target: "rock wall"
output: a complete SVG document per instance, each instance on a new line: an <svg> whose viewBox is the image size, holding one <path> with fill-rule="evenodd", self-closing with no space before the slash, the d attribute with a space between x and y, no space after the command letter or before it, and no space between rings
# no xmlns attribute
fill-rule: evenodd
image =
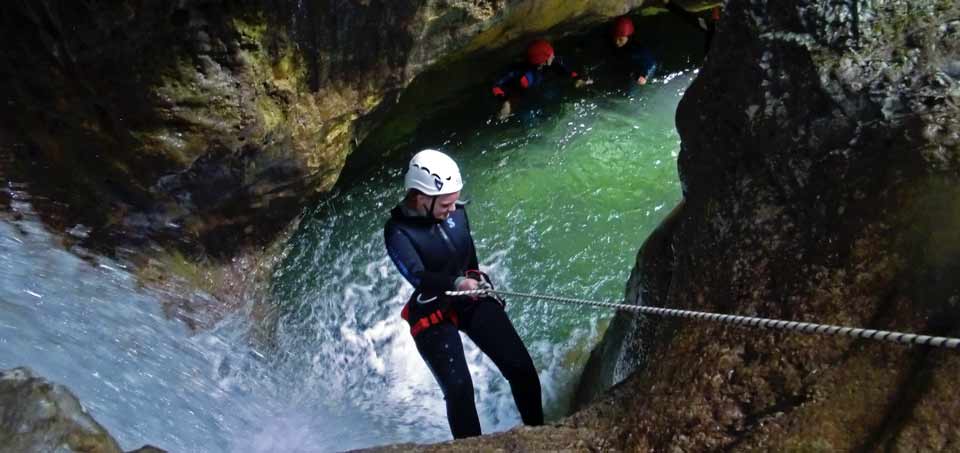
<svg viewBox="0 0 960 453"><path fill-rule="evenodd" d="M708 61L681 103L676 119L683 143L679 163L686 199L640 253L626 299L652 305L960 336L960 87L960 5L951 0L821 1L729 0ZM347 150L372 127L361 119L389 106L398 91L427 66L507 43L571 18L619 14L629 6L619 2L424 2L355 2L337 18L316 12L291 16L284 3L245 3L209 0L166 5L130 2L109 13L87 3L20 2L2 12L5 42L18 39L2 53L5 99L17 107L4 112L4 134L16 134L16 156L34 156L32 173L70 181L64 190L93 195L88 206L108 225L173 223L172 228L220 238L258 223L259 215L292 215L275 201L293 206L332 183ZM478 439L427 446L397 445L384 451L570 450L588 451L957 451L960 444L960 396L952 380L960 370L960 357L953 351L737 328L619 315L604 350L621 360L600 375L628 377L585 409L553 426L519 429ZM182 64L173 64L189 45L202 50ZM514 22L512 13L546 19Z"/></svg>
<svg viewBox="0 0 960 453"><path fill-rule="evenodd" d="M847 2L731 0L705 67L682 99L676 120L684 144L678 161L686 198L680 210L642 250L627 293L629 302L758 316L960 336L960 282L953 277L960 269L960 138L960 6L952 1ZM619 433L619 448L645 451L956 451L960 446L960 395L951 381L960 367L960 357L953 351L724 327L706 323L657 319L646 322L621 314L615 322L626 326L604 347L618 351L645 351L647 361L633 364L637 371L589 409L575 416L569 423Z"/></svg>
<svg viewBox="0 0 960 453"><path fill-rule="evenodd" d="M0 452L59 452L70 451L90 453L122 453L121 449L109 433L87 413L73 394L64 387L36 376L27 367L0 371ZM149 445L130 453L163 453L164 451Z"/></svg>
<svg viewBox="0 0 960 453"><path fill-rule="evenodd" d="M469 55L524 40L562 24L592 24L626 12L644 1L476 0L420 0L355 2L271 0L187 0L175 2L132 0L105 3L14 0L0 14L0 93L6 106L0 114L0 151L5 179L27 184L48 224L65 230L82 223L89 231L90 242L136 242L142 239L162 239L215 256L230 256L241 244L266 242L307 203L333 186L348 154L390 110L404 87L428 67L465 59Z"/></svg>

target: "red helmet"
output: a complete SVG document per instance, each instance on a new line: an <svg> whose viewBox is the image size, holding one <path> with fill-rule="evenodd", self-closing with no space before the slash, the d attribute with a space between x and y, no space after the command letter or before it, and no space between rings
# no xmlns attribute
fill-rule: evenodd
<svg viewBox="0 0 960 453"><path fill-rule="evenodd" d="M613 34L613 38L627 37L633 35L635 30L634 25L631 19L627 16L623 16L618 18L614 25Z"/></svg>
<svg viewBox="0 0 960 453"><path fill-rule="evenodd" d="M550 57L554 55L554 50L548 41L540 39L531 43L527 49L527 58L529 63L536 65L544 64Z"/></svg>

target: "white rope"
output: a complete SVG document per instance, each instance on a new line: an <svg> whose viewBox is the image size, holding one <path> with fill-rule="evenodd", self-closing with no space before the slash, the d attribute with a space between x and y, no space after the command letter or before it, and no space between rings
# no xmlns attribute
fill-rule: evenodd
<svg viewBox="0 0 960 453"><path fill-rule="evenodd" d="M843 336L907 344L916 344L960 350L960 339L955 338L921 335L897 332L801 322L693 311L595 301L563 297L481 289L466 291L446 291L448 296L463 296L493 294L554 301L571 304L586 305L632 311L650 315L677 317L711 321L747 327L757 327L780 330Z"/></svg>

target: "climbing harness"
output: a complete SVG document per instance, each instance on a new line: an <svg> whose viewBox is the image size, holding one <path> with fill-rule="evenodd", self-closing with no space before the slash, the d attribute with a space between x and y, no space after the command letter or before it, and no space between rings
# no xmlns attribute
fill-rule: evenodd
<svg viewBox="0 0 960 453"><path fill-rule="evenodd" d="M411 305L415 303L411 301L405 304L401 312L401 317L411 325L410 333L414 338L423 331L435 325L440 324L446 321L457 327L459 323L457 312L449 308L449 300L441 301L440 306L427 314L423 314L418 318L412 320ZM479 282L481 290L486 292L485 296L496 302L503 308L505 308L505 303L504 299L496 294L492 282L487 274L479 270L469 270L464 273L467 278L471 278ZM418 295L417 300L420 304L432 302L438 298L436 297L422 301ZM451 242L447 238L449 246L453 247Z"/></svg>
<svg viewBox="0 0 960 453"><path fill-rule="evenodd" d="M586 305L624 310L650 315L686 318L711 321L747 327L754 327L850 337L907 344L925 345L960 350L960 338L954 338L924 335L821 324L722 314L605 302L563 297L482 289L465 291L446 291L448 296L465 296L487 294L545 300L578 305Z"/></svg>
<svg viewBox="0 0 960 453"><path fill-rule="evenodd" d="M459 326L459 320L455 311L441 309L437 309L427 315L421 317L412 322L410 320L410 303L408 302L401 311L401 317L411 324L410 332L412 337L416 337L421 332L429 328L434 325L442 323L445 319L455 326Z"/></svg>

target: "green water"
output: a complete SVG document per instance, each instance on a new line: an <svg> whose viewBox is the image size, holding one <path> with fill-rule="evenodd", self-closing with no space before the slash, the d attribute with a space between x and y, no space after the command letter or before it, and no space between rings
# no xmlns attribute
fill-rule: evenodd
<svg viewBox="0 0 960 453"><path fill-rule="evenodd" d="M408 158L423 146L445 150L460 164L465 182L462 198L471 201L467 207L481 263L501 289L620 302L639 247L650 232L682 197L675 166L680 141L673 124L677 103L697 71L692 68L660 75L653 83L627 92L589 88L555 100L546 111L517 115L506 123L476 122L467 114L439 123L435 135L420 133L406 154L382 162L364 177L342 184L337 193L308 213L287 246L288 255L275 274L273 292L284 308L277 340L299 365L296 379L305 382L305 391L329 392L331 410L371 417L371 436L396 441L435 441L449 438L441 393L415 348L399 312L412 290L388 261L383 245L382 228L389 211L402 196L402 174ZM531 352L540 373L548 419L567 414L572 393L584 363L612 315L610 311L516 299L508 301L508 313ZM491 363L465 339L484 432L507 429L520 423L507 385Z"/></svg>

